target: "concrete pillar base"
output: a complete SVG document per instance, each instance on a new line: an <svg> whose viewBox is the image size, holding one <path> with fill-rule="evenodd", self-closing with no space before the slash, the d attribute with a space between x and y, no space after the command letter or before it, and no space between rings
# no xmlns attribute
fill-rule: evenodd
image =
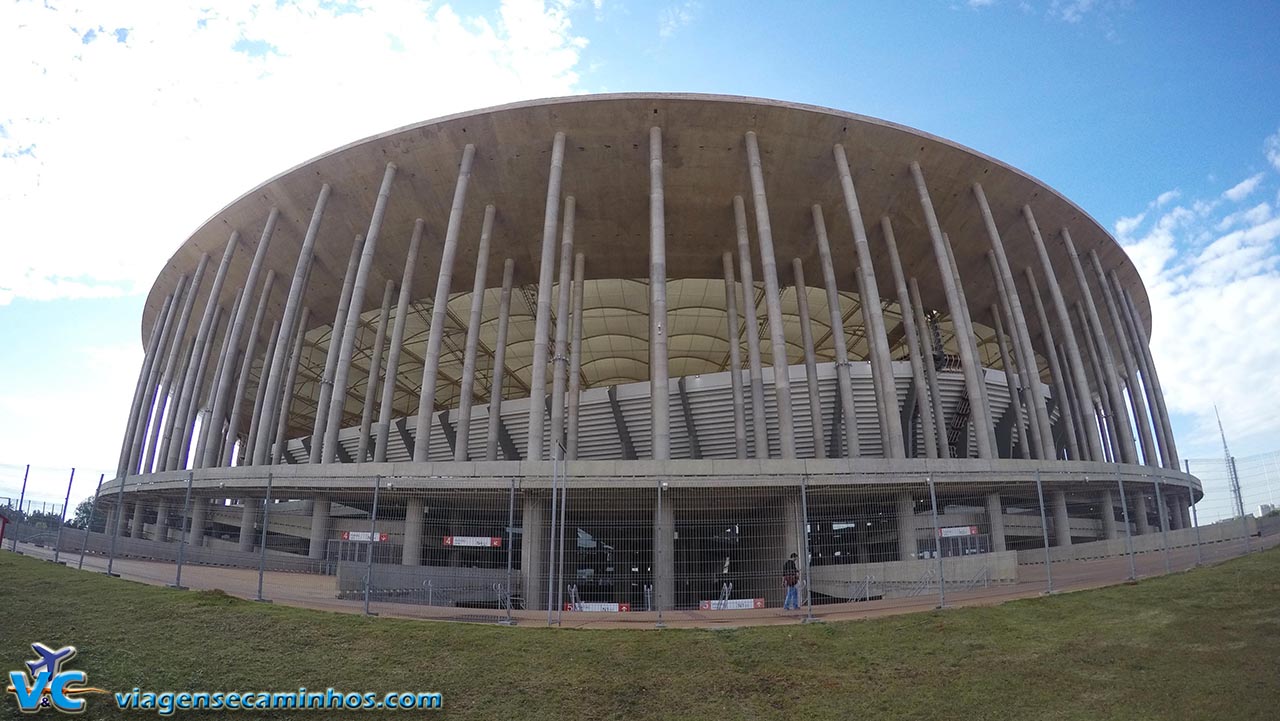
<svg viewBox="0 0 1280 721"><path fill-rule="evenodd" d="M324 559L326 551L331 503L327 496L317 496L312 502L312 522L309 541L308 557L312 559Z"/></svg>
<svg viewBox="0 0 1280 721"><path fill-rule="evenodd" d="M1007 550L1004 525L1002 501L999 492L987 494L986 501L991 547L992 552L1003 552Z"/></svg>
<svg viewBox="0 0 1280 721"><path fill-rule="evenodd" d="M251 552L254 547L255 524L258 508L256 499L245 498L240 500L243 505L238 548L242 552Z"/></svg>
<svg viewBox="0 0 1280 721"><path fill-rule="evenodd" d="M1056 546L1071 546L1071 540L1070 521L1067 508L1065 493L1059 490L1053 490L1052 495L1053 524Z"/></svg>
<svg viewBox="0 0 1280 721"><path fill-rule="evenodd" d="M549 502L547 498L525 492L523 502L521 549L521 579L525 610L546 610L546 581L547 563Z"/></svg>
<svg viewBox="0 0 1280 721"><path fill-rule="evenodd" d="M421 560L424 520L424 503L421 498L411 497L406 502L404 533L402 557L402 565L411 566L421 565Z"/></svg>
<svg viewBox="0 0 1280 721"><path fill-rule="evenodd" d="M911 493L905 491L898 494L897 505L898 560L902 561L915 559L917 554L916 533L915 502Z"/></svg>

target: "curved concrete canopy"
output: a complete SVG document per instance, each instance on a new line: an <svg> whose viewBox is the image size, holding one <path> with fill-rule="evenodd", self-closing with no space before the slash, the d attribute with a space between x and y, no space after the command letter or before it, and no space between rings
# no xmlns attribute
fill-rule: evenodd
<svg viewBox="0 0 1280 721"><path fill-rule="evenodd" d="M398 279L415 217L425 219L427 232L417 273L416 297L430 296L462 146L473 142L477 150L454 276L458 288L474 273L474 260L485 203L498 207L491 257L516 259L516 285L536 282L551 141L557 130L568 136L563 193L577 198L577 250L586 254L588 279L644 278L648 271L648 127L663 127L668 278L721 278L720 252L734 247L732 196L750 197L743 134L752 129L759 136L778 258L800 257L811 269L810 286L821 286L809 205L822 204L835 252L837 282L845 292L854 289L855 253L830 147L845 144L876 261L877 283L892 288L877 220L882 213L892 217L907 274L919 277L926 307L947 308L908 168L913 159L922 166L942 229L950 235L972 312L980 323L996 297L984 256L989 244L970 187L982 182L1014 269L1039 266L1019 209L1025 202L1033 208L1069 302L1077 293L1059 230L1067 226L1082 254L1093 248L1133 294L1146 333L1151 328L1148 301L1138 273L1116 241L1082 209L1041 182L990 157L929 134L881 120L813 106L741 97L687 94L618 94L537 100L459 114L393 130L332 151L269 180L219 211L182 244L161 272L148 297L141 324L143 336L180 275L192 271L202 251L217 260L232 230L240 231L241 240L220 299L229 308L272 205L281 209L280 221L265 261L280 277L289 278L321 183L333 185L306 297L314 329L326 324L335 309L352 238L365 232L385 163L394 161L399 167L363 307L377 307L384 280ZM289 284L277 284L267 312L278 317ZM501 263L489 263L489 287L500 285ZM779 262L782 283L789 284L789 264ZM1038 324L1032 313L1027 319L1033 334Z"/></svg>

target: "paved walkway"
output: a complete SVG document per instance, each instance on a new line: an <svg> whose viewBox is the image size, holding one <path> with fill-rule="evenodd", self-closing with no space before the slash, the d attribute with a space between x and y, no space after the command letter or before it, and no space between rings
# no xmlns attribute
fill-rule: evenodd
<svg viewBox="0 0 1280 721"><path fill-rule="evenodd" d="M808 617L807 610L789 611L776 608L735 611L676 610L662 613L642 612L612 614L577 612L556 614L562 627L587 628L655 628L661 620L663 626L677 628L718 628L800 623ZM261 597L287 606L351 613L364 613L364 600L337 599L335 576L266 571L262 576ZM1196 567L1197 563L1214 564L1246 553L1242 540L1233 541L1134 555L1131 563L1137 580ZM1042 596L1049 588L1045 564L1018 565L1018 583L965 589L946 589L946 607L989 606L1016 599ZM1132 568L1129 555L1095 560L1054 563L1051 570L1053 592L1077 591L1128 582ZM936 586L914 597L817 605L812 608L813 617L825 621L855 620L937 609L940 600ZM246 599L259 598L259 575L254 569L185 565L182 571L182 584L196 590L217 590ZM505 611L434 606L373 600L369 610L377 615L428 620L497 622L506 618ZM159 586L174 584L176 568L172 563L118 558L111 567L122 578ZM535 627L547 625L547 611L516 611L511 615L517 625ZM52 561L53 550L19 542L19 553ZM1280 533L1249 540L1253 551L1280 546ZM105 572L108 564L105 557L90 555L83 558L85 572ZM79 555L63 553L60 559L73 569L79 565Z"/></svg>

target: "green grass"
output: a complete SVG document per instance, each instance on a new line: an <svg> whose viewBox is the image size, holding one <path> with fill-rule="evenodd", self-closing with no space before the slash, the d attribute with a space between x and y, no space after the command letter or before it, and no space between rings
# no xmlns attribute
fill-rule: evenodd
<svg viewBox="0 0 1280 721"><path fill-rule="evenodd" d="M215 593L178 592L82 572L0 552L0 671L21 668L33 641L80 648L74 667L89 672L89 684L113 690L288 690L334 688L347 691L440 691L446 703L441 718L470 719L558 718L821 719L1280 719L1280 549L1200 570L1096 591L1013 602L998 607L949 610L866 621L729 630L599 631L508 628L359 617L256 604ZM236 718L326 718L316 711L240 712ZM347 712L341 718L422 718L433 713ZM102 697L91 697L87 718L116 718ZM5 693L2 714L19 717L13 697Z"/></svg>

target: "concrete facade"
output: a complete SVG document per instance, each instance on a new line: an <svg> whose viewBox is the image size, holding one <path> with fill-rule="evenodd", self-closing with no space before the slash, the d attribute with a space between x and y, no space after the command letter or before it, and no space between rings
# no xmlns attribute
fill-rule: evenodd
<svg viewBox="0 0 1280 721"><path fill-rule="evenodd" d="M267 546L318 562L382 527L394 537L374 554L377 565L465 567L477 557L451 540L485 538L521 551L511 562L526 608L546 606L547 573L562 552L549 490L561 476L573 523L627 528L632 549L569 533L570 579L588 587L596 571L583 557L633 569L636 578L604 595L673 608L696 602L730 577L772 600L784 548L819 559L822 536L842 539L840 562L915 564L948 551L932 525L926 478L938 487L943 526L982 528L978 551L995 556L1041 543L1043 525L1024 508L1042 480L1052 546L1117 539L1118 483L1124 483L1136 533L1187 527L1187 506L1201 495L1198 480L1177 470L1173 437L1147 344L1151 314L1137 271L1112 237L1070 201L1012 167L947 141L869 117L773 101L696 95L619 95L535 101L438 119L357 142L276 177L229 205L183 243L156 281L142 317L144 360L122 445L118 477L102 493L117 525L140 537L145 509L160 509L159 533L181 512L193 521L192 542L251 552L258 544L268 470L274 475ZM722 545L725 569L750 567L751 579L708 569ZM866 503L860 525L838 516L850 502ZM192 507L181 509L188 467L194 472ZM209 289L200 280L217 253L222 260ZM370 518L374 488L384 489L381 517ZM1124 400L1144 408L1131 427ZM705 525L700 547L687 539Z"/></svg>

